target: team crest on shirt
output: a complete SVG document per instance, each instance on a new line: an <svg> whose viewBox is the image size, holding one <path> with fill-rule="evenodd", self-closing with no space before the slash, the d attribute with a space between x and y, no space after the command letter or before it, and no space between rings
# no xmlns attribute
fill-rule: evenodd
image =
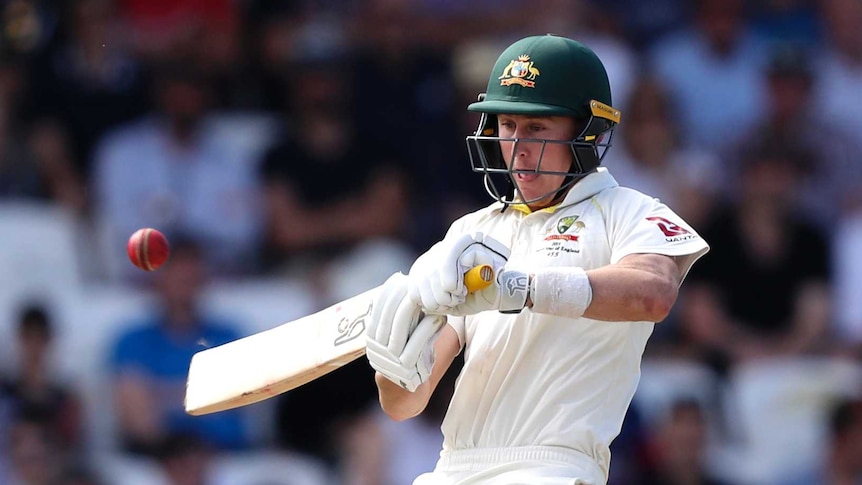
<svg viewBox="0 0 862 485"><path fill-rule="evenodd" d="M586 226L583 222L578 220L579 216L575 215L576 216L567 216L560 219L557 223L556 227L559 234L563 234L567 232L570 228L574 227L573 233L576 233Z"/></svg>
<svg viewBox="0 0 862 485"><path fill-rule="evenodd" d="M576 216L566 216L559 219L555 227L556 233L554 232L554 228L549 228L546 235L545 240L555 240L578 241L579 238L577 234L586 226L582 221L578 220L579 216L575 215Z"/></svg>
<svg viewBox="0 0 862 485"><path fill-rule="evenodd" d="M504 69L499 79L501 80L500 86L509 86L513 84L531 88L535 88L535 80L541 74L538 68L534 64L529 55L520 55L517 60L512 60Z"/></svg>
<svg viewBox="0 0 862 485"><path fill-rule="evenodd" d="M553 225L548 226L546 230L544 239L548 243L540 251L545 252L547 256L557 257L565 253L580 253L579 242L579 232L586 227L585 223L579 220L579 216L565 216L561 218Z"/></svg>

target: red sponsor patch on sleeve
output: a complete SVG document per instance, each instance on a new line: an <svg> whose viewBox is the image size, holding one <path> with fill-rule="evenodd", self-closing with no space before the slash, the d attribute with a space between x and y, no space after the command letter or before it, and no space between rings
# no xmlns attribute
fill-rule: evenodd
<svg viewBox="0 0 862 485"><path fill-rule="evenodd" d="M690 234L690 231L667 219L662 217L655 216L653 217L647 217L646 220L654 222L667 237L673 237Z"/></svg>

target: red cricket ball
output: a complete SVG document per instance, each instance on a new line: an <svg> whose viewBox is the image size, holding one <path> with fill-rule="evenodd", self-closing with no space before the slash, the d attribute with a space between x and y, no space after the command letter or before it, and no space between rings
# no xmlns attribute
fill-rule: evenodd
<svg viewBox="0 0 862 485"><path fill-rule="evenodd" d="M154 271L168 260L170 251L169 244L165 236L158 230L151 228L143 228L132 234L127 244L127 249L128 257L135 266L146 271Z"/></svg>

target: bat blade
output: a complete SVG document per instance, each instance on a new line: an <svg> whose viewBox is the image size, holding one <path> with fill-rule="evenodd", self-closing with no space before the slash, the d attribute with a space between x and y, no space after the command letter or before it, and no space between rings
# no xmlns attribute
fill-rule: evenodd
<svg viewBox="0 0 862 485"><path fill-rule="evenodd" d="M316 379L365 355L365 332L378 287L343 301L318 312L265 331L196 353L191 360L186 386L185 411L192 415L203 415L248 405L276 396ZM488 265L479 265L465 273L465 284L470 292L481 290L492 283L495 271Z"/></svg>
<svg viewBox="0 0 862 485"><path fill-rule="evenodd" d="M256 334L195 353L190 364L186 388L185 411L192 415L202 415L248 405L281 394L320 377L363 356L365 352L365 330L376 288L312 314Z"/></svg>

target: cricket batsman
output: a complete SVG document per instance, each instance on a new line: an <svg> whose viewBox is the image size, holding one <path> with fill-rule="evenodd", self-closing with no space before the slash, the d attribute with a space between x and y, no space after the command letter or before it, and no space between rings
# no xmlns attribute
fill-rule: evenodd
<svg viewBox="0 0 862 485"><path fill-rule="evenodd" d="M458 354L464 351L464 363L442 427L444 443L435 471L419 476L413 485L474 484L606 484L611 460L609 446L618 433L639 381L641 356L656 323L665 319L675 302L681 283L693 263L710 249L707 244L685 221L658 200L620 185L601 163L622 115L612 104L608 75L601 61L590 48L568 38L546 35L523 38L503 51L491 72L486 92L467 109L482 115L476 132L466 138L473 170L482 174L493 204L454 221L444 238L416 260L408 274L394 273L378 292L367 333L367 357L375 370L381 408L394 420L405 420L421 413L442 376ZM484 290L468 295L461 275L476 264L492 264L497 282Z"/></svg>

